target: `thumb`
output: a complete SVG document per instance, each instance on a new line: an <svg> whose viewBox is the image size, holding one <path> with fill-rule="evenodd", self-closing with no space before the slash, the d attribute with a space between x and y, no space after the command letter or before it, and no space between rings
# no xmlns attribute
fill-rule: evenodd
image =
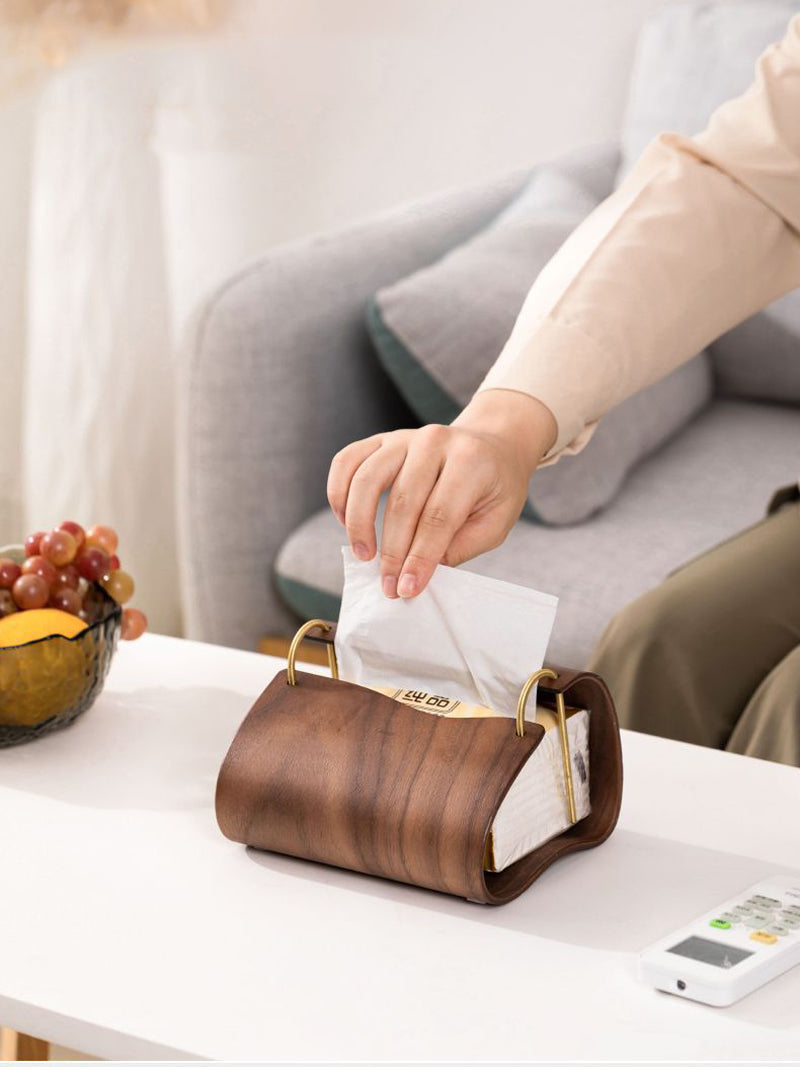
<svg viewBox="0 0 800 1067"><path fill-rule="evenodd" d="M454 535L441 562L449 566L456 566L498 546L505 540L508 530L500 526L496 514L470 517Z"/></svg>

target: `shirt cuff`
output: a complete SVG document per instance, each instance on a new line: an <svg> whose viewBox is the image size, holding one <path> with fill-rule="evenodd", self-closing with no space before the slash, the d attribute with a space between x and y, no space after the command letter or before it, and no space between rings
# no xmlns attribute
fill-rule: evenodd
<svg viewBox="0 0 800 1067"><path fill-rule="evenodd" d="M477 390L505 389L529 394L549 408L557 424L556 440L540 465L549 465L565 454L576 454L584 448L593 434L597 424L597 413L586 411L587 395L592 396L590 367L595 366L599 370L606 360L594 341L579 328L561 323L552 318L542 318L533 326L526 322L524 331L514 331Z"/></svg>

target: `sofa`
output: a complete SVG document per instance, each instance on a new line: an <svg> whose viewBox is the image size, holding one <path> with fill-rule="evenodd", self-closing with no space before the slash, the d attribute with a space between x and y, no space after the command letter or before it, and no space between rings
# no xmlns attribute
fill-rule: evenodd
<svg viewBox="0 0 800 1067"><path fill-rule="evenodd" d="M525 187L535 166L488 181L429 197L341 230L270 250L220 286L197 312L181 360L178 493L184 623L187 637L251 649L265 636L290 636L304 616L336 617L342 581L341 548L346 536L326 506L326 477L331 457L348 442L383 430L420 424L376 357L364 311L375 293L435 261L491 224ZM582 521L555 525L522 517L501 547L464 565L469 569L558 595L560 602L548 658L575 667L583 666L606 623L624 605L662 580L673 568L761 518L774 489L795 480L800 470L800 399L780 377L798 373L777 358L776 321L780 326L780 352L792 350L785 333L800 341L800 307L795 295L708 349L709 389L694 417L632 468L612 500ZM585 152L620 153L620 174L647 140L647 127L699 129L704 116L686 112L691 86L675 89L676 72L695 69L697 47L720 51L714 95L702 70L704 112L747 84L755 57L791 14L791 3L673 4L644 27L624 135L619 144L594 146L552 162L564 175L585 165Z"/></svg>

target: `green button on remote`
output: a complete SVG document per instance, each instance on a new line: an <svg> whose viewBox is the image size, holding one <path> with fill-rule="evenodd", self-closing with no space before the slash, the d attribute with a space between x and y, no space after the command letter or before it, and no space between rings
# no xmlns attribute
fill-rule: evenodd
<svg viewBox="0 0 800 1067"><path fill-rule="evenodd" d="M719 918L715 918L710 921L709 925L717 929L731 929L731 924L727 921Z"/></svg>

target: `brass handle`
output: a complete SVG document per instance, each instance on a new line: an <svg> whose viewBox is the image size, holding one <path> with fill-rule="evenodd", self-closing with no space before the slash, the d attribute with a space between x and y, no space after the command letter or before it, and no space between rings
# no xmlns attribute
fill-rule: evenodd
<svg viewBox="0 0 800 1067"><path fill-rule="evenodd" d="M571 765L571 756L566 724L566 713L564 697L562 692L556 692L556 707L569 814L570 822L574 824L577 820ZM528 698L533 687L541 680L545 679L556 680L559 676L549 668L543 668L531 675L524 684L519 696L516 713L516 735L523 738L525 731L525 711Z"/></svg>
<svg viewBox="0 0 800 1067"><path fill-rule="evenodd" d="M328 633L331 628L329 624L323 620L315 619L306 623L297 630L290 645L287 660L287 676L288 684L293 686L297 685L295 666L295 661L298 649L303 640L310 631L317 628L321 629L323 633ZM338 666L335 653L334 645L330 642L327 646L328 661L332 677L338 680Z"/></svg>

